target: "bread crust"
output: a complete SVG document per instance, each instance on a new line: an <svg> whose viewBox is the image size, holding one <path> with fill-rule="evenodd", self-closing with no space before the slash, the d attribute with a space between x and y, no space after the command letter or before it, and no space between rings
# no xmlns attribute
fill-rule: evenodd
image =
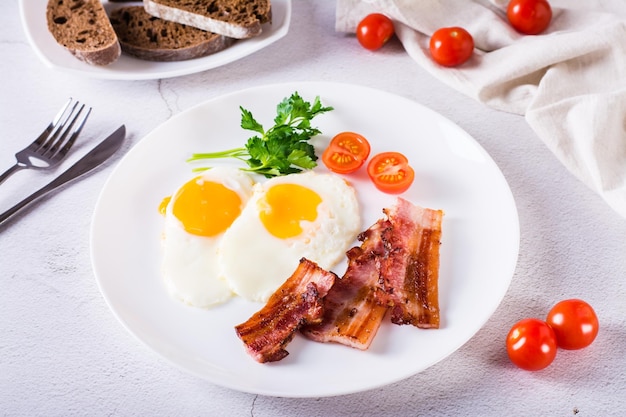
<svg viewBox="0 0 626 417"><path fill-rule="evenodd" d="M197 0L193 1L175 0L143 0L145 10L153 16L191 26L207 31L238 39L244 39L258 36L262 31L262 23L271 22L271 7L270 0L245 1L241 0Z"/></svg>
<svg viewBox="0 0 626 417"><path fill-rule="evenodd" d="M78 59L92 65L104 66L115 62L121 54L121 48L116 35L100 0L49 0L46 9L48 29L58 43L64 47Z"/></svg>
<svg viewBox="0 0 626 417"><path fill-rule="evenodd" d="M110 19L124 52L135 57L146 60L167 62L187 60L206 56L221 51L233 43L234 39L188 26L154 17L146 12L142 6L130 6L117 9L111 12Z"/></svg>

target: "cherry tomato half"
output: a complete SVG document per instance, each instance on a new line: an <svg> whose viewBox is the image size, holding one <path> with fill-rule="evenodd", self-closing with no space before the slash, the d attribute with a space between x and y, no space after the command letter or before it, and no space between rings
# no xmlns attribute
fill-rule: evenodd
<svg viewBox="0 0 626 417"><path fill-rule="evenodd" d="M393 22L385 15L378 13L374 13L367 16L357 25L356 36L360 44L365 48L369 50L376 50L382 47L394 34L394 29Z"/></svg>
<svg viewBox="0 0 626 417"><path fill-rule="evenodd" d="M445 28L441 28L434 32L431 37L429 47L431 55L434 61L443 66L451 67L461 65L469 59L473 53L474 45L473 37L464 29L460 27L449 27Z"/></svg>
<svg viewBox="0 0 626 417"><path fill-rule="evenodd" d="M368 164L367 171L369 176L376 188L383 192L391 194L399 194L407 190L414 181L414 171L403 154L396 152L384 152L374 156Z"/></svg>
<svg viewBox="0 0 626 417"><path fill-rule="evenodd" d="M546 322L551 326L555 333L557 341L559 347L569 350L580 349L590 345L594 340L598 334L599 326L597 315L591 306L583 300L575 299L568 299L558 303L552 308L548 314Z"/></svg>
<svg viewBox="0 0 626 417"><path fill-rule="evenodd" d="M330 141L329 145L322 154L322 160L328 169L336 173L345 174L350 173L355 171L363 165L367 159L370 153L370 145L366 138L359 134L352 132L343 132L338 134Z"/></svg>
<svg viewBox="0 0 626 417"><path fill-rule="evenodd" d="M548 26L552 17L552 11L548 0L511 0L507 9L507 17L511 25L520 33L531 35L535 35L544 31Z"/></svg>
<svg viewBox="0 0 626 417"><path fill-rule="evenodd" d="M517 366L523 369L531 371L535 371L543 369L552 363L556 355L557 349L557 345L555 333L547 323L538 319L530 318L519 321L513 326L506 337L506 346L508 355L511 361Z"/></svg>

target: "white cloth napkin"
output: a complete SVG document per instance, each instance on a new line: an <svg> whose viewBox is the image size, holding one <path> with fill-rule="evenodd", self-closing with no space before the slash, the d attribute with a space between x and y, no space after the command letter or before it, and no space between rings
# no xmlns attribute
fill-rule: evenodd
<svg viewBox="0 0 626 417"><path fill-rule="evenodd" d="M523 36L509 26L506 16L507 0L337 0L336 31L355 32L358 22L369 13L382 12L394 20L396 33L408 54L419 64L437 78L463 93L495 109L524 115L531 127L563 164L577 177L603 197L607 203L621 215L626 218L626 0L588 0L581 2L552 0L553 18L547 30L538 36ZM452 68L440 67L431 60L428 48L430 35L440 27L462 26L472 34L476 48L471 59L460 67Z"/></svg>

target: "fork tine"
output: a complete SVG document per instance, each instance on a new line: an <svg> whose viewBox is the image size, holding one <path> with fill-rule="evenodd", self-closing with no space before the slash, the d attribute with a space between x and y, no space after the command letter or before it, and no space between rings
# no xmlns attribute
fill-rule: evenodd
<svg viewBox="0 0 626 417"><path fill-rule="evenodd" d="M85 106L83 103L79 108L75 114L74 111L79 102L77 102L72 109L65 120L59 126L52 138L47 141L42 148L44 156L53 157L64 142L75 123Z"/></svg>
<svg viewBox="0 0 626 417"><path fill-rule="evenodd" d="M82 130L93 108L89 107L82 117L78 124L74 128L72 134L62 148L61 148L52 156L59 158L61 158L67 154L74 143L76 139ZM84 104L80 110L72 121L72 125L73 125L84 106ZM63 136L63 139L68 134L70 129L68 128Z"/></svg>
<svg viewBox="0 0 626 417"><path fill-rule="evenodd" d="M50 168L57 165L66 155L82 130L92 110L90 106L85 113L85 105L78 102L73 103L71 96L68 101L52 121L37 138L23 149L19 151L15 154L16 162L11 168L0 174L0 184L14 173L25 168L41 169Z"/></svg>
<svg viewBox="0 0 626 417"><path fill-rule="evenodd" d="M55 126L52 133L48 137L45 141L36 151L39 153L44 155L53 151L55 145L59 140L59 136L61 136L61 140L63 139L62 135L66 128L68 121L70 122L69 128L77 116L81 112L84 107L84 105L81 106L76 114L74 114L75 109L81 102L76 102L66 114L62 115L62 121L58 122ZM70 120L73 114L75 115L71 121Z"/></svg>
<svg viewBox="0 0 626 417"><path fill-rule="evenodd" d="M45 142L46 138L48 138L50 134L57 125L63 115L69 107L72 101L71 96L69 99L60 111L56 115L49 125L44 130L34 142L30 145L34 151L37 149Z"/></svg>

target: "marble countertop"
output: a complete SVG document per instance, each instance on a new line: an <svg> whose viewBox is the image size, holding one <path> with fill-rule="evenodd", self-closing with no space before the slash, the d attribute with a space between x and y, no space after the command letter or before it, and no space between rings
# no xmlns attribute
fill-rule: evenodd
<svg viewBox="0 0 626 417"><path fill-rule="evenodd" d="M0 3L1 92L0 97L0 171L14 164L13 153L31 141L69 95L89 104L94 110L75 153L56 173L120 124L125 123L129 134L122 149L100 168L57 193L34 204L23 215L0 227L0 414L8 416L119 416L142 415L326 416L342 415L369 416L497 416L508 415L601 416L622 415L626 404L626 222L560 164L528 126L523 117L493 110L438 82L411 60L396 39L375 54L362 49L353 37L334 31L334 2L294 0L289 34L273 45L233 63L201 73L174 78L139 81L113 81L88 78L49 69L37 58L22 28L17 1ZM90 262L89 227L99 193L121 156L161 123L203 101L245 88L286 81L331 81L365 85L412 99L447 117L471 134L491 155L508 181L518 208L521 236L518 264L509 289L496 312L470 341L444 360L403 381L361 393L333 397L301 399L269 397L233 391L188 374L158 356L129 334L113 315L99 291ZM512 366L507 357L503 341L511 325L524 317L543 317L552 305L565 298L583 298L595 307L602 327L594 345L580 351L560 351L554 364L541 372L526 372ZM0 212L51 179L50 173L21 171L0 187Z"/></svg>

